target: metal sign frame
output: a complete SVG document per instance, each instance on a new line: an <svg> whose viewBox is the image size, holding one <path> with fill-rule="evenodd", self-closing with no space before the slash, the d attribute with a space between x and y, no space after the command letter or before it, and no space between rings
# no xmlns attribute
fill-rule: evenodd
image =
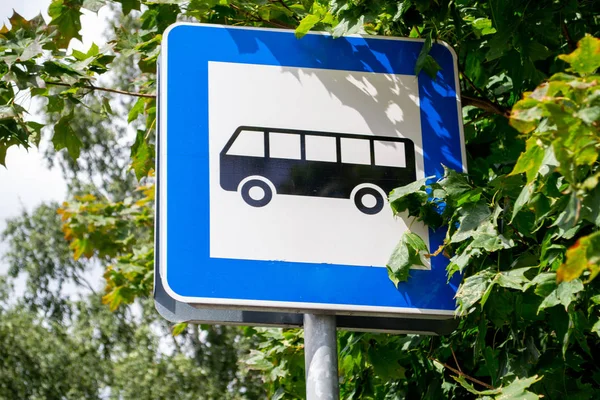
<svg viewBox="0 0 600 400"><path fill-rule="evenodd" d="M164 33L161 63L158 176L161 187L157 212L158 260L162 289L175 301L209 308L222 307L247 310L297 312L318 310L341 315L400 316L415 318L452 318L455 309L454 298L460 277L456 276L448 283L445 268L448 261L443 256L433 257L430 270L411 270L411 279L395 288L388 278L386 268L380 268L291 262L218 259L210 258L208 215L210 205L208 197L208 166L197 162L208 159L208 79L207 66L209 61L307 68L317 68L392 74L414 75L414 66L424 42L420 40L355 36L334 39L327 34L311 33L298 41L292 31L193 24L174 24ZM434 44L431 53L442 67L435 81L422 72L418 77L421 122L426 176L442 176L444 165L459 171L466 168L455 52L445 44ZM444 232L429 230L430 248L436 248L443 242ZM185 133L169 141L169 131ZM190 212L199 217L193 225L190 220ZM168 262L181 266L167 268Z"/></svg>
<svg viewBox="0 0 600 400"><path fill-rule="evenodd" d="M159 314L168 321L175 323L185 322L203 324L216 324L238 326L259 326L289 328L299 328L303 326L303 314L266 311L251 311L236 309L214 309L199 307L178 301L170 297L161 284L160 269L155 269L156 277L154 291L155 306ZM401 334L445 335L452 332L458 324L458 320L452 319L417 319L413 318L335 315L337 328L342 330Z"/></svg>

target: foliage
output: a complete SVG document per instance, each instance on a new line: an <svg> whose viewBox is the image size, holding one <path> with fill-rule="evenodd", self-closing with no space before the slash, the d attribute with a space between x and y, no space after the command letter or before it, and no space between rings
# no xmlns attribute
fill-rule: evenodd
<svg viewBox="0 0 600 400"><path fill-rule="evenodd" d="M76 36L81 7L96 11L104 4L120 4L124 15L143 9L138 0L53 0L48 26L39 18L27 22L15 14L10 27L0 30L0 163L9 146L38 144L42 124L25 121L25 110L15 102L14 86L46 101L46 111L54 117L46 123L55 147L75 158L85 142L75 125L78 110L90 94L116 92L98 85L98 78L112 69L113 56L135 59L137 78L115 90L138 98L129 107L128 120L136 125L136 139L131 149L131 164L138 178L149 176L152 165L156 106L154 95L156 87L155 65L164 28L177 20L296 29L299 38L312 29L329 31L335 36L356 33L418 37L426 41L415 71L435 75L439 67L427 50L438 38L450 44L458 54L469 174L446 170L444 176L427 179L391 192L390 203L394 212L405 211L435 229L447 229L444 246L428 256L450 257L449 274L462 273L464 278L457 295L459 328L448 337L396 336L342 332L339 337L342 398L539 398L597 398L600 382L599 351L600 320L598 284L598 211L600 207L598 153L598 41L600 21L593 1L449 0L362 1L348 0L257 1L175 0L145 1L139 27L135 32L117 26L117 38L105 49L92 48L86 52L64 52L70 40ZM76 255L108 257L106 301L114 308L150 294L152 277L152 202L149 194L139 193L130 197L80 197L62 207L67 236ZM301 331L249 330L245 333L261 343L245 360L250 367L261 372L272 398L303 398L303 384ZM410 279L409 268L426 256L419 237L410 233L400 241L387 267L394 282ZM177 338L185 338L193 328L188 327ZM101 110L105 102L99 100L93 107ZM150 191L151 179L141 183Z"/></svg>
<svg viewBox="0 0 600 400"><path fill-rule="evenodd" d="M111 312L94 295L80 301L71 302L72 316L62 321L57 321L27 310L21 304L4 305L0 310L0 399L100 399L149 400L175 397L183 399L232 399L255 398L261 397L235 366L235 356L231 362L231 342L237 333L228 330L214 340L216 349L198 346L198 352L206 353L203 360L198 360L198 355L190 354L185 341L166 343L162 337L169 338L168 334L152 327L153 313L143 312L142 317L136 317L123 308L116 312ZM229 360L224 365L210 364L221 360ZM144 309L152 310L153 304L146 302ZM240 386L244 388L249 398L240 393ZM171 351L161 351L159 347L172 347ZM184 346L180 351L174 346ZM223 358L223 354L229 354L229 358Z"/></svg>
<svg viewBox="0 0 600 400"><path fill-rule="evenodd" d="M106 370L96 349L92 347L95 343L82 341L82 336L74 338L67 334L60 325L52 324L48 327L35 320L35 315L11 310L0 313L0 371L2 385L0 385L0 398L7 399L48 399L77 398L96 399L105 379Z"/></svg>
<svg viewBox="0 0 600 400"><path fill-rule="evenodd" d="M262 394L256 374L239 370L238 359L252 344L252 339L242 338L236 328L208 327L185 330L175 339L169 335L171 327L157 315L152 301L141 299L112 311L100 302L102 291L97 291L100 265L114 264L118 270L125 261L119 258L121 241L101 256L74 259L61 227L61 215L57 214L58 203L47 203L10 219L2 235L8 249L4 258L9 268L7 277L0 277L0 398L80 398L155 399L173 396L178 398L225 399L260 398ZM153 189L149 180L149 191L134 188L135 175L128 170L129 152L124 143L132 143L123 112L136 102L105 91L103 96L90 90L76 105L58 101L44 116L48 126L55 126L68 112L70 132L80 140L79 157L74 161L66 150L56 152L51 146L45 154L49 164L59 166L68 185L68 193L85 203L97 199L97 206L83 205L77 209L82 219L103 208L103 202L127 198L125 205L106 212L107 216L119 220L111 229L104 225L105 233L121 232L134 225L132 213L124 210L135 203L147 204L136 216L136 223L145 220L144 213L153 218ZM139 76L134 58L117 54L103 79L123 87L128 87ZM152 271L152 230L141 230L141 224L133 230L136 245L147 246L145 270ZM119 29L129 32L139 28L134 16L118 18L123 22ZM83 226L74 227L78 234L90 234L94 240L100 237ZM130 121L133 127L144 127L141 118ZM151 276L144 287L144 296L150 289ZM20 103L25 92L18 92L16 101Z"/></svg>
<svg viewBox="0 0 600 400"><path fill-rule="evenodd" d="M124 201L114 202L99 200L93 195L76 197L74 202L64 204L58 211L64 221L68 221L68 224L63 225L64 237L71 242L70 247L76 260L83 256L90 258L96 250L99 257L117 260L114 264L108 266L104 275L107 282L106 293L103 299L113 311L123 302L130 304L137 297L146 296L151 292L154 275L153 267L154 257L153 238L154 216L153 204L154 198L154 184L149 184L138 187L141 197L136 200L132 197L127 197Z"/></svg>

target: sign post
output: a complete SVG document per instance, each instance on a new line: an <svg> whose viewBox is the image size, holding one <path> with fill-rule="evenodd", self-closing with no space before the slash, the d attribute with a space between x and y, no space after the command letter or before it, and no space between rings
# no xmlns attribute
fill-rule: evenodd
<svg viewBox="0 0 600 400"><path fill-rule="evenodd" d="M339 400L338 374L338 360L336 327L335 316L331 315L317 314L304 314L304 327L306 382L306 395L307 400Z"/></svg>
<svg viewBox="0 0 600 400"><path fill-rule="evenodd" d="M334 39L329 34L311 33L298 40L292 31L195 24L175 24L164 32L159 72L159 128L157 148L157 235L155 300L160 314L173 321L275 326L305 326L307 399L338 399L336 327L367 331L443 334L452 330L459 275L447 282L445 256L424 259L425 267L411 270L410 279L395 286L388 277L386 262L402 233L409 229L422 237L432 253L443 243L445 233L411 221L407 215L394 216L386 202L390 190L426 177L441 177L445 167L465 171L465 158L456 57L452 49L442 43L433 44L430 53L442 68L434 79L414 69L423 45L423 40L356 36Z"/></svg>

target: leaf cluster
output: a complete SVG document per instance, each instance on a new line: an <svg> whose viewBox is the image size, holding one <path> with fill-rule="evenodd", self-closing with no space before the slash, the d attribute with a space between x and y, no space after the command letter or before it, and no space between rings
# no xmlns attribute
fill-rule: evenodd
<svg viewBox="0 0 600 400"><path fill-rule="evenodd" d="M480 346L486 346L485 332L490 322L496 329L494 340L507 340L503 344L505 357L518 357L515 332L522 332L521 344L532 351L516 377L529 378L539 392L555 397L559 392L549 381L557 372L544 359L552 354L565 361L566 374L579 368L570 364L568 359L575 357L593 371L599 371L593 356L599 343L600 319L597 308L598 286L592 281L599 271L600 249L598 242L600 224L597 216L600 204L598 180L600 145L600 114L596 113L599 76L593 74L600 66L600 40L586 35L571 54L559 57L571 65L566 69L573 74L557 73L514 105L509 123L522 134L526 146L511 170L502 167L488 173L487 180L475 185L471 176L448 169L441 180L425 180L394 190L389 197L394 212L406 212L433 228L447 229L444 244L431 256L450 257L448 274L463 273L465 277L456 296L459 315L466 317L460 322L466 329L470 321L479 323L476 329ZM390 267L396 279L408 276L408 269L417 262L399 264L394 261ZM510 370L488 370L491 379L510 380ZM579 391L588 385L598 384L596 372L590 382L580 381L572 390ZM482 347L481 362L489 362L485 353L490 347ZM457 381L468 390L467 381ZM501 353L493 356L497 365ZM476 392L483 396L493 392ZM506 327L514 332L503 331Z"/></svg>
<svg viewBox="0 0 600 400"><path fill-rule="evenodd" d="M130 304L138 297L147 297L151 294L154 277L154 254L153 239L154 217L154 183L150 181L139 187L137 198L129 197L122 201L111 202L105 199L99 200L93 195L78 196L71 202L66 202L57 211L62 216L64 237L69 242L75 261L83 256L89 258L95 255L106 260L115 261L107 267L104 276L106 280L106 294L102 299L114 311L121 303Z"/></svg>

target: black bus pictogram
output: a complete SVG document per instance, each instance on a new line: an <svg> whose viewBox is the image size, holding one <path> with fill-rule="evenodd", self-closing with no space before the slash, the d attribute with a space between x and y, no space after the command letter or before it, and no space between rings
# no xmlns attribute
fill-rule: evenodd
<svg viewBox="0 0 600 400"><path fill-rule="evenodd" d="M352 199L361 212L372 215L382 211L385 195L398 186L405 185L416 180L414 143L410 139L391 137L285 129L241 126L234 133L220 153L220 185L226 191L239 191L245 202L254 207L262 207L268 204L275 194Z"/></svg>

